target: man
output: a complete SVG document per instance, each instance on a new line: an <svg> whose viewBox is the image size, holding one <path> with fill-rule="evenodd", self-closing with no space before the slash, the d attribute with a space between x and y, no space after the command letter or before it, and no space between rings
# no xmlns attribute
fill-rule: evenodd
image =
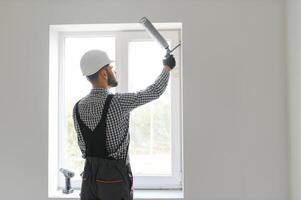
<svg viewBox="0 0 301 200"><path fill-rule="evenodd" d="M118 85L116 74L111 63L113 62L104 51L96 50L92 50L85 53L82 57L80 63L82 74L89 80L93 87L90 91L90 93L78 101L73 108L73 118L75 129L77 133L78 142L82 155L85 160L85 164L82 176L81 195L80 193L81 200L90 200L94 199L103 200L133 200L133 179L128 152L130 139L129 128L130 113L133 109L159 98L165 90L168 83L170 72L176 65L173 55L168 56L163 62L163 67L162 71L153 84L142 90L136 92L118 93L112 94L108 89Z"/></svg>

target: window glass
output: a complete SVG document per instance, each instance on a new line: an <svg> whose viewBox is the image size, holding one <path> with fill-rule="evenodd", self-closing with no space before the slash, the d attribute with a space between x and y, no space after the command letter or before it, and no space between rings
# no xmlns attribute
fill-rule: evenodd
<svg viewBox="0 0 301 200"><path fill-rule="evenodd" d="M135 109L131 112L130 129L131 138L130 149L130 158L131 160L133 173L138 176L150 176L171 175L171 131L170 127L171 123L170 87L170 84L169 84L160 98L146 104ZM128 81L129 85L129 91L134 92L145 88L154 82L163 69L162 60L166 52L154 41L135 41L129 43L129 77Z"/></svg>
<svg viewBox="0 0 301 200"><path fill-rule="evenodd" d="M71 37L65 39L64 62L64 85L65 109L66 128L63 132L62 138L61 145L62 150L61 153L61 164L60 162L61 167L76 171L74 179L80 179L79 174L82 172L84 164L84 160L81 156L81 152L77 143L77 135L74 128L72 116L72 112L74 104L81 98L87 95L91 91L92 86L85 76L82 75L80 68L80 60L82 55L86 52L93 49L97 49L105 51L112 60L115 60L115 37L83 37L77 38ZM115 88L109 89L114 92ZM113 66L116 63L112 63Z"/></svg>

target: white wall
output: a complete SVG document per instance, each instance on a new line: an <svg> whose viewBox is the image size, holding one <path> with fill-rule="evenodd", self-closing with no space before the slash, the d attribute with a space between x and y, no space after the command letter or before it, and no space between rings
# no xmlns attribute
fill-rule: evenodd
<svg viewBox="0 0 301 200"><path fill-rule="evenodd" d="M49 1L11 0L0 0L0 89L1 93L0 104L1 113L0 118L1 137L0 144L0 199L47 200L48 89L48 29L50 24L89 23L134 23L143 16L147 16L154 22L183 22L183 70L184 92L184 150L185 200L283 200L288 199L288 147L286 91L285 40L285 12L284 0L164 0L121 0L107 1L53 0Z"/></svg>
<svg viewBox="0 0 301 200"><path fill-rule="evenodd" d="M287 50L288 75L289 109L289 113L290 147L291 152L290 161L290 170L291 200L297 200L301 199L301 193L300 189L301 183L301 134L300 136L301 126L300 122L301 118L301 75L300 77L301 69L300 70L301 59L300 55L301 51L301 2L297 0L287 0L287 7L286 7L288 15L287 16Z"/></svg>

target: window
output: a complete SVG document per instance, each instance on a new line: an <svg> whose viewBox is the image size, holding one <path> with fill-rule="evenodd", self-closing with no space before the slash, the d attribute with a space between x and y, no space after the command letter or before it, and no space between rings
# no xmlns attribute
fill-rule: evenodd
<svg viewBox="0 0 301 200"><path fill-rule="evenodd" d="M66 31L66 26L53 26L50 30L50 52L49 115L49 189L56 189L63 188L65 183L63 175L59 172L59 168L65 168L75 172L75 177L71 178L73 188L80 188L81 180L79 174L83 171L84 162L77 144L77 138L72 119L72 110L75 103L90 91L91 85L81 73L79 63L81 56L90 49L100 49L106 51L116 63L112 63L116 70L119 83L118 87L112 88L112 92L121 92L136 91L144 88L153 83L162 70L162 62L165 52L144 30L135 29L129 30L108 30L101 29L101 31L79 29L75 31ZM160 98L137 108L131 112L130 127L131 140L130 147L130 159L135 181L135 189L160 189L164 188L173 189L182 189L181 128L181 74L180 47L173 52L177 62L177 66L171 73L168 86ZM172 48L180 42L180 30L175 28L170 30L161 30L160 32L166 39Z"/></svg>

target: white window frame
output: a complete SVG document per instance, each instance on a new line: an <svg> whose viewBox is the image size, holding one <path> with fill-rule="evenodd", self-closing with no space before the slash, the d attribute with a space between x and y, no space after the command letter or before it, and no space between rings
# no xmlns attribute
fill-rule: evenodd
<svg viewBox="0 0 301 200"><path fill-rule="evenodd" d="M58 171L60 163L64 162L60 157L59 149L62 149L64 138L62 138L65 134L58 134L64 130L61 124L65 123L63 118L65 109L62 109L64 97L64 85L60 81L64 75L64 54L64 39L67 37L93 37L114 36L116 39L116 54L116 70L119 76L119 80L120 84L116 87L116 92L124 92L128 91L128 42L131 41L153 41L147 33L143 30L136 29L130 30L97 31L93 30L89 31L79 31L81 30L71 31L61 30L59 26L55 26L50 29L50 58L49 62L50 66L49 71L49 151L49 192L55 190L61 189L64 184L64 179ZM176 68L171 73L170 79L171 89L171 102L172 112L178 114L172 114L172 124L171 128L172 136L172 177L157 176L151 177L145 177L135 176L135 189L182 189L183 174L182 165L182 92L181 53L181 48L177 48L174 53L177 64ZM171 48L175 46L180 42L181 34L180 29L159 30L160 32L167 40L171 40ZM74 181L73 179L72 184L73 188L80 189L80 180Z"/></svg>

